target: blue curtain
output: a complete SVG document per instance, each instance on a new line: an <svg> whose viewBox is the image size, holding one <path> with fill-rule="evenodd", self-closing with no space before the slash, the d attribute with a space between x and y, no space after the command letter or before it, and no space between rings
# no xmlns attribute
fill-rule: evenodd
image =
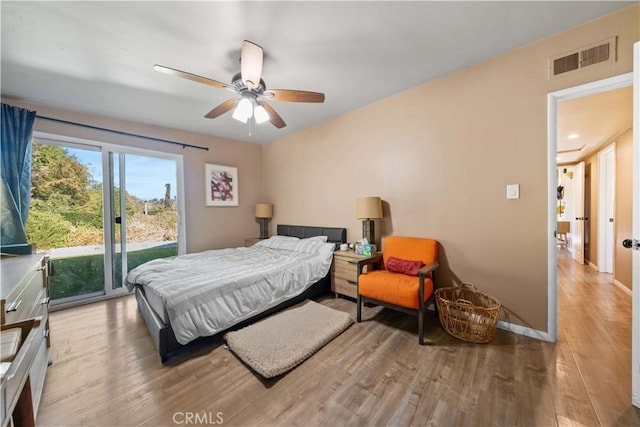
<svg viewBox="0 0 640 427"><path fill-rule="evenodd" d="M1 154L0 217L0 244L4 245L21 244L27 243L25 228L29 208L31 184L31 141L36 112L1 103L1 129L0 150Z"/></svg>

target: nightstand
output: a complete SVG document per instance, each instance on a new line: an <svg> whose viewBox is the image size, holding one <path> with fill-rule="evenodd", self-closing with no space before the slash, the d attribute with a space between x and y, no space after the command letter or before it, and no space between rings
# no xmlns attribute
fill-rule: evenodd
<svg viewBox="0 0 640 427"><path fill-rule="evenodd" d="M263 239L257 238L246 238L245 241L245 247L249 247L253 245Z"/></svg>
<svg viewBox="0 0 640 427"><path fill-rule="evenodd" d="M368 257L359 255L350 250L348 251L334 251L333 264L331 278L331 289L338 297L338 294L357 299L357 287L356 283L357 279L357 261Z"/></svg>

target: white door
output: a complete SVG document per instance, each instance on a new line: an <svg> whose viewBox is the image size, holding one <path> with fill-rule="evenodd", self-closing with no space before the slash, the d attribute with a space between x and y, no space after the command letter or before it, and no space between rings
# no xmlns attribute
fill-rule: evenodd
<svg viewBox="0 0 640 427"><path fill-rule="evenodd" d="M636 42L634 46L633 111L633 178L633 212L632 239L640 245L640 42ZM632 271L632 288L633 296L632 309L633 313L632 318L632 404L640 408L640 248L633 250ZM622 237L626 239L627 235Z"/></svg>
<svg viewBox="0 0 640 427"><path fill-rule="evenodd" d="M606 273L613 273L614 253L614 217L615 195L615 142L599 153L599 173L600 177L599 190L600 188L599 203L598 236L600 244L598 246L598 271Z"/></svg>
<svg viewBox="0 0 640 427"><path fill-rule="evenodd" d="M573 257L575 261L581 264L584 264L584 226L585 222L584 201L585 162L583 161L575 166L573 178L573 209L574 214L571 227L572 231L572 243Z"/></svg>

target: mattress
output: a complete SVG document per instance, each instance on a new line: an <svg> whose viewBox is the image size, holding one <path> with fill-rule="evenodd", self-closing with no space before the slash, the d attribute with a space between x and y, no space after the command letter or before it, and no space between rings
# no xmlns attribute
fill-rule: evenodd
<svg viewBox="0 0 640 427"><path fill-rule="evenodd" d="M137 285L142 287L152 308L166 324L171 324L176 340L181 344L185 344L201 336L213 335L302 293L311 285L326 276L330 268L334 246L319 238L300 239L292 237L275 236L249 247L223 249L154 260L137 267L129 272L124 283L130 291Z"/></svg>
<svg viewBox="0 0 640 427"><path fill-rule="evenodd" d="M170 323L167 311L160 296L153 291L146 285L142 284L141 286L148 302L152 309L156 314L164 323L168 325Z"/></svg>

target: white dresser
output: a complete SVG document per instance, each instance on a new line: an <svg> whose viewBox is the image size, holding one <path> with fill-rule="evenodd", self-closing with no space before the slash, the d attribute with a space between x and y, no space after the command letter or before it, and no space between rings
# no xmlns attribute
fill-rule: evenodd
<svg viewBox="0 0 640 427"><path fill-rule="evenodd" d="M0 404L2 427L11 424L12 418L15 425L34 425L48 364L49 330L48 314L49 300L49 292L48 281L50 266L48 255L42 254L25 255L3 257L0 261L0 322L2 330L20 328L22 337L18 351L0 380L1 399Z"/></svg>

